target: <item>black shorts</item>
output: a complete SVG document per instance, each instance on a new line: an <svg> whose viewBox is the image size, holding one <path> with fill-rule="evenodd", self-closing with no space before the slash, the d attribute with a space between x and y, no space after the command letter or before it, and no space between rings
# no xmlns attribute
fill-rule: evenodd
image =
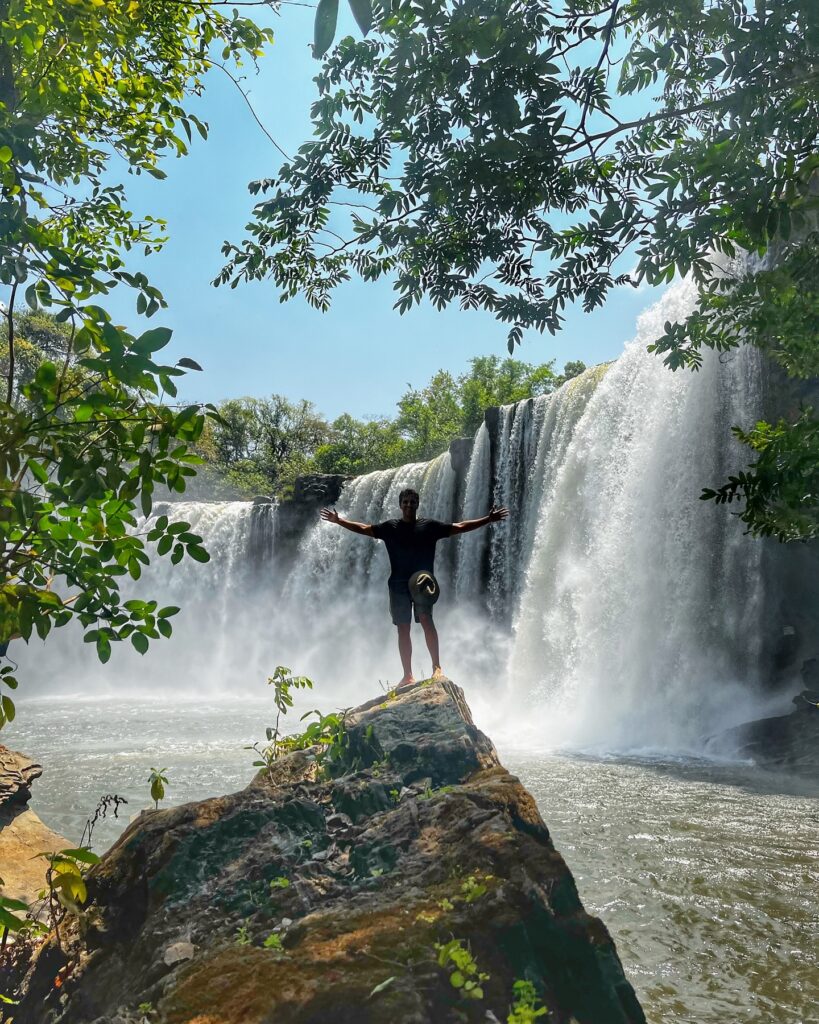
<svg viewBox="0 0 819 1024"><path fill-rule="evenodd" d="M394 589L389 586L389 593L390 611L393 624L397 625L409 623L412 621L414 607L414 618L416 623L420 623L420 615L425 614L432 618L432 605L423 603L417 601L413 602L408 585L401 589Z"/></svg>

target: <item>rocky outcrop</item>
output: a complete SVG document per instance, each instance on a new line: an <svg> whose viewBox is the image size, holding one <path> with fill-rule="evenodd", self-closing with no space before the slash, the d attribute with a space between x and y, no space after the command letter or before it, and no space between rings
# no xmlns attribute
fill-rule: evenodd
<svg viewBox="0 0 819 1024"><path fill-rule="evenodd" d="M449 681L418 685L354 710L330 760L317 764L314 750L293 752L236 794L166 810L143 812L88 876L89 902L82 923L62 926L63 949L53 935L36 956L14 1024L106 1024L139 1019L138 1004L150 1003L156 1024L320 1024L424 1024L463 1021L507 1021L515 980L529 980L548 1009L550 1024L637 1024L645 1019L603 923L584 912L569 870L555 848L530 794L500 764L491 742L474 727L461 690ZM471 966L456 967L445 946L469 952ZM465 981L478 981L472 996Z"/></svg>
<svg viewBox="0 0 819 1024"><path fill-rule="evenodd" d="M37 856L40 852L64 849L71 845L68 841L47 827L34 812L26 807L31 795L31 784L42 775L42 767L30 758L0 745L0 880L0 891L5 897L32 902L45 884L46 863Z"/></svg>
<svg viewBox="0 0 819 1024"><path fill-rule="evenodd" d="M725 732L710 743L710 749L720 754L748 758L766 769L785 770L819 779L819 693L806 691L793 700L798 708L790 714L761 719L746 723Z"/></svg>
<svg viewBox="0 0 819 1024"><path fill-rule="evenodd" d="M30 800L32 783L42 775L42 767L27 756L0 745L0 810L5 810L12 804L20 806L24 805Z"/></svg>

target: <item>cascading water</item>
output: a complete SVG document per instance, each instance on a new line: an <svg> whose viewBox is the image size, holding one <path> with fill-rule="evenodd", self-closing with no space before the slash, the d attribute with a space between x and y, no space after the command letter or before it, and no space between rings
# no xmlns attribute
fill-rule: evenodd
<svg viewBox="0 0 819 1024"><path fill-rule="evenodd" d="M491 447L489 431L485 423L480 426L475 438L466 479L462 516L466 521L487 515L491 502ZM457 569L455 579L455 594L458 601L473 600L480 590L482 573L488 538L485 531L474 531L457 539Z"/></svg>
<svg viewBox="0 0 819 1024"><path fill-rule="evenodd" d="M337 507L346 518L371 523L398 516L398 494L406 486L421 492L421 515L446 521L484 515L491 503L509 505L513 516L503 524L440 544L436 564L445 597L436 608L445 666L468 685L488 715L501 705L507 726L515 710L555 744L599 741L629 747L686 744L715 726L739 692L752 699L762 600L760 546L744 537L735 518L697 500L699 490L737 463L728 426L752 421L757 413L759 370L750 351L707 357L700 373L672 373L645 349L666 320L686 315L694 293L681 284L641 320L638 336L615 363L593 368L547 396L501 408L493 429L484 424L477 432L463 488L448 456L357 477L344 487ZM116 651L116 687L208 691L255 687L280 662L313 676L337 698L364 698L378 679L395 681L399 667L386 599L387 558L383 545L319 521L307 525L285 572L274 549L276 507L233 503L178 503L172 511L202 534L213 559L208 565L155 560L138 590L180 607L173 642L154 647L145 659ZM76 690L113 674L88 657L77 659L75 636L70 645L53 638L28 672Z"/></svg>
<svg viewBox="0 0 819 1024"><path fill-rule="evenodd" d="M642 318L638 335L592 393L568 446L548 454L549 478L538 504L538 521L514 631L508 681L516 700L539 719L539 739L602 742L616 746L668 748L695 742L731 714L741 717L753 697L762 607L761 547L745 536L734 518L696 500L703 485L722 478L731 443L729 424L752 420L758 399L748 384L760 376L746 371L755 354L747 349L722 360L708 352L699 374L671 373L645 350L647 341L661 333L663 320L684 315L692 300L689 288L683 285ZM549 709L542 717L532 713L533 705Z"/></svg>

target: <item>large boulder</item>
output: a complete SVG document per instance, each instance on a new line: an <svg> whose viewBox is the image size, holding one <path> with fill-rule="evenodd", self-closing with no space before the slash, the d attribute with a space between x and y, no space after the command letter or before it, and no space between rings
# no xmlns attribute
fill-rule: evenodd
<svg viewBox="0 0 819 1024"><path fill-rule="evenodd" d="M33 962L14 1024L107 1024L141 1019L139 1004L151 1004L151 1021L160 1024L377 1024L507 1021L515 981L530 981L549 1010L549 1024L637 1024L645 1019L604 924L584 911L571 875L526 789L502 767L490 741L475 728L461 690L448 681L413 686L355 709L332 757L317 765L313 751L296 751L262 773L241 793L141 815L90 873L85 918L61 926L62 947L52 935ZM469 964L457 966L448 952L469 955Z"/></svg>
<svg viewBox="0 0 819 1024"><path fill-rule="evenodd" d="M46 862L37 856L42 852L51 852L69 847L71 843L45 825L35 812L25 806L31 797L31 784L42 775L42 767L27 756L0 745L0 880L0 894L8 898L33 902L45 884Z"/></svg>
<svg viewBox="0 0 819 1024"><path fill-rule="evenodd" d="M793 699L798 708L789 714L755 720L730 729L710 741L709 749L719 754L746 758L767 769L787 771L819 779L819 692L804 691Z"/></svg>

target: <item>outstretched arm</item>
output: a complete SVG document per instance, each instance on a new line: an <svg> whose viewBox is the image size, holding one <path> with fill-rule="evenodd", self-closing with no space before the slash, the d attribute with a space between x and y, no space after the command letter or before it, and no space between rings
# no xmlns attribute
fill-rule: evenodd
<svg viewBox="0 0 819 1024"><path fill-rule="evenodd" d="M471 531L487 525L490 523L501 521L509 517L509 510L505 507L493 507L486 516L476 519L453 523L451 527L450 536L453 536Z"/></svg>
<svg viewBox="0 0 819 1024"><path fill-rule="evenodd" d="M320 510L320 516L322 520L331 523L336 524L352 532L366 536L374 537L373 527L369 524L364 524L349 520L344 519L333 509L325 507Z"/></svg>

